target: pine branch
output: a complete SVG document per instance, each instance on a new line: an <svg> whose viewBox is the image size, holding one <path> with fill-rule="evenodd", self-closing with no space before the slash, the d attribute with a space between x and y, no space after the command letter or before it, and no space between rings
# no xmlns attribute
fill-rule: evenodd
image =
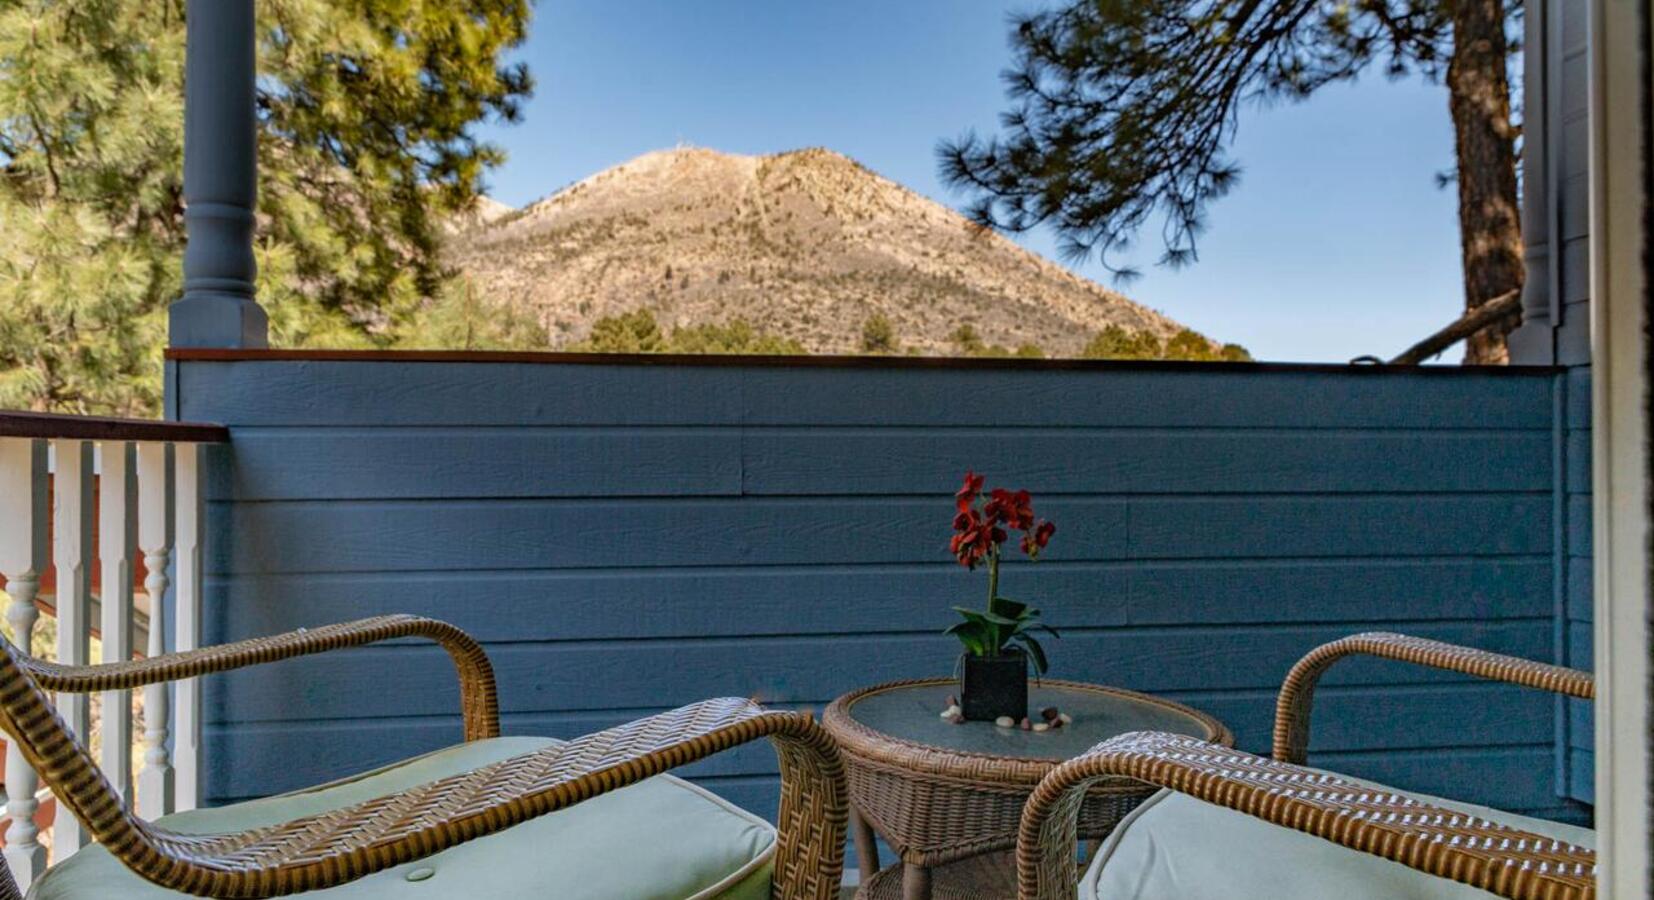
<svg viewBox="0 0 1654 900"><path fill-rule="evenodd" d="M1412 346L1391 360L1390 365L1416 365L1442 352L1452 345L1473 335L1485 328L1498 323L1508 317L1521 314L1521 290L1512 290L1496 297L1468 311L1457 320Z"/></svg>

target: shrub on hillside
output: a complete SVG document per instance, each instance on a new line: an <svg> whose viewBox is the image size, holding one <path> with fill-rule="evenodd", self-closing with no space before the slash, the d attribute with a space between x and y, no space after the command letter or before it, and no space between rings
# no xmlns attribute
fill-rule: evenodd
<svg viewBox="0 0 1654 900"><path fill-rule="evenodd" d="M651 311L641 308L633 312L599 319L593 326L587 339L569 346L570 351L600 353L660 353L758 355L801 355L808 352L799 341L759 331L743 320L736 319L724 324L712 323L672 329L669 333L662 330Z"/></svg>
<svg viewBox="0 0 1654 900"><path fill-rule="evenodd" d="M863 353L874 354L887 354L900 352L900 345L893 325L887 317L881 314L875 314L864 323L861 334L861 349Z"/></svg>
<svg viewBox="0 0 1654 900"><path fill-rule="evenodd" d="M1252 357L1245 348L1234 344L1219 344L1192 330L1185 328L1174 335L1163 344L1156 336L1146 331L1130 332L1118 326L1110 325L1094 336L1081 353L1082 357L1090 359L1141 360L1222 361L1238 362L1251 361Z"/></svg>
<svg viewBox="0 0 1654 900"><path fill-rule="evenodd" d="M1160 340L1154 335L1145 331L1129 332L1117 325L1110 325L1094 336L1082 351L1081 357L1091 359L1163 359L1163 350Z"/></svg>

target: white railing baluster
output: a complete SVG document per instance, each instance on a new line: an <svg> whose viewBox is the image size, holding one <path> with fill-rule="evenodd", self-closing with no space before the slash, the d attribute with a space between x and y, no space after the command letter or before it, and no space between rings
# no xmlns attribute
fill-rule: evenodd
<svg viewBox="0 0 1654 900"><path fill-rule="evenodd" d="M28 438L4 438L0 442L0 518L0 569L9 599L6 612L16 646L28 654L38 613L35 603L40 575L48 565L49 528L47 442ZM7 796L5 861L23 890L46 869L46 851L39 843L34 817L37 809L38 778L13 742L6 742L5 781Z"/></svg>
<svg viewBox="0 0 1654 900"><path fill-rule="evenodd" d="M124 662L132 657L134 555L137 542L137 489L135 448L131 442L102 442L100 449L98 558L101 568L101 663ZM101 768L124 800L131 804L132 732L131 703L128 691L110 691L102 693L100 731L102 741Z"/></svg>
<svg viewBox="0 0 1654 900"><path fill-rule="evenodd" d="M54 440L54 467L53 556L56 575L57 654L60 663L85 666L89 660L91 580L93 560L94 482L93 443L79 440ZM86 835L77 820L65 813L54 817L52 832L52 860L63 861L86 844ZM81 741L88 741L91 727L88 696L76 693L60 693L55 700L59 713Z"/></svg>
<svg viewBox="0 0 1654 900"><path fill-rule="evenodd" d="M176 523L175 647L179 652L199 648L203 566L202 549L203 518L201 480L204 469L201 463L205 448L197 444L178 444L174 446ZM201 729L199 679L191 678L177 683L174 745L175 789L175 811L195 809L200 798L200 751Z"/></svg>
<svg viewBox="0 0 1654 900"><path fill-rule="evenodd" d="M203 596L205 444L226 442L228 430L205 424L89 418L0 410L0 584L6 591L5 619L17 649L32 654L40 612L55 613L57 660L72 667L90 664L93 636L101 635L99 663L114 663L201 646ZM198 679L146 687L136 708L144 718L139 737L132 691L105 691L95 696L62 693L54 699L59 715L83 743L98 746L99 765L123 802L147 819L197 807L202 789L202 710ZM68 810L57 809L47 840L36 822L51 813L38 776L17 746L0 733L4 747L4 860L25 892L49 866L77 852L90 838ZM42 598L41 581L55 572L55 591ZM147 629L140 617L139 591L148 605ZM143 584L134 584L141 559L144 571Z"/></svg>
<svg viewBox="0 0 1654 900"><path fill-rule="evenodd" d="M149 607L147 654L152 657L165 654L165 595L168 584L168 570L174 539L173 479L171 444L141 441L137 449L139 498L139 545L144 553L147 575L145 584ZM172 812L174 775L168 749L169 687L163 684L146 686L143 696L144 730L144 759L137 786L137 811L145 818L152 819Z"/></svg>

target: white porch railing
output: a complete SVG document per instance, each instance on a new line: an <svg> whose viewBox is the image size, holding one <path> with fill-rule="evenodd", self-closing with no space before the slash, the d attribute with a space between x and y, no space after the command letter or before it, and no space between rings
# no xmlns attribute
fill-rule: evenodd
<svg viewBox="0 0 1654 900"><path fill-rule="evenodd" d="M113 661L198 647L202 565L201 510L202 445L226 440L224 428L176 423L0 412L0 575L7 593L5 615L15 647L51 653L50 647L35 647L41 611L56 618L56 659L71 664L92 663L94 639L99 645L98 661ZM98 744L99 764L124 799L134 803L134 741L140 741L136 779L136 811L147 819L195 806L199 795L200 739L199 688L193 681L145 688L136 710L143 722L142 735L134 735L134 702L125 690L102 694L95 720L90 697L63 695L56 699L60 713L86 745ZM24 890L49 864L68 857L86 843L86 835L71 816L57 814L22 755L8 742L5 755L4 857Z"/></svg>

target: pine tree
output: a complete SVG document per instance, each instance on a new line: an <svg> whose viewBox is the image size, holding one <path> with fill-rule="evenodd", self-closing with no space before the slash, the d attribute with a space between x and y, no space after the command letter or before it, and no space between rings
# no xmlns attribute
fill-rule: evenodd
<svg viewBox="0 0 1654 900"><path fill-rule="evenodd" d="M549 330L535 317L509 305L494 303L481 296L469 278L461 275L443 284L436 297L422 307L409 321L394 331L396 349L497 350L550 350L551 345Z"/></svg>
<svg viewBox="0 0 1654 900"><path fill-rule="evenodd" d="M1454 131L1466 308L1470 310L1521 287L1523 276L1516 166L1517 127L1512 120L1507 66L1517 42L1507 34L1522 9L1518 0L1363 0L1349 4L1307 0L1072 0L1019 18L1011 34L1017 60L1006 78L1014 106L1006 115L1003 137L944 142L939 151L945 180L976 194L972 215L982 224L1020 232L1046 223L1055 229L1070 256L1099 255L1104 265L1129 276L1109 255L1126 247L1148 220L1165 218L1162 264L1179 265L1192 261L1207 205L1235 186L1240 168L1224 154L1234 137L1243 105L1306 97L1328 83L1349 80L1377 65L1393 78L1415 70L1432 79L1445 76ZM1506 318L1467 341L1467 362L1504 362L1506 333L1517 323Z"/></svg>
<svg viewBox="0 0 1654 900"><path fill-rule="evenodd" d="M285 346L373 346L400 343L443 302L456 302L437 256L443 223L474 200L485 172L502 160L501 150L475 138L474 127L489 115L514 121L532 85L525 69L502 64L501 55L524 40L529 0L259 0L260 221L257 242L260 300L270 314L272 342ZM0 406L84 413L152 414L158 409L166 307L181 290L184 0L0 0Z"/></svg>
<svg viewBox="0 0 1654 900"><path fill-rule="evenodd" d="M575 352L761 355L804 355L808 352L800 341L760 331L744 320L734 319L726 323L709 323L675 328L669 333L663 332L651 310L640 309L632 312L597 319L586 339L571 345L568 349Z"/></svg>

